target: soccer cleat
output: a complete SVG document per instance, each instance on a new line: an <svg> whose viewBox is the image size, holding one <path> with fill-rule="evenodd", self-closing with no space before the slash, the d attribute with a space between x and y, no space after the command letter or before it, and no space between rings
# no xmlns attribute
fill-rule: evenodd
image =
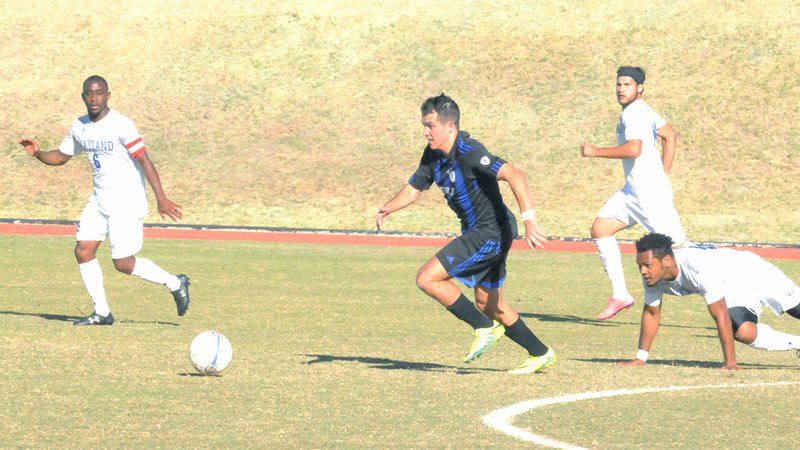
<svg viewBox="0 0 800 450"><path fill-rule="evenodd" d="M463 362L467 363L472 361L481 356L486 350L500 339L505 334L505 328L499 323L493 320L493 326L484 328L475 329L473 333L474 338L469 351L463 358Z"/></svg>
<svg viewBox="0 0 800 450"><path fill-rule="evenodd" d="M519 375L530 374L541 371L555 363L557 359L556 355L552 349L549 349L544 355L538 356L529 356L522 364L515 368L508 371L509 374Z"/></svg>
<svg viewBox="0 0 800 450"><path fill-rule="evenodd" d="M176 290L172 292L177 309L178 316L184 316L188 309L190 301L188 287L190 283L188 276L184 274L180 274L176 276L181 282L180 287Z"/></svg>
<svg viewBox="0 0 800 450"><path fill-rule="evenodd" d="M613 297L609 297L608 301L608 305L600 313L596 318L598 320L603 321L611 318L624 309L628 309L634 304L635 300L630 294L626 294L625 298L621 299L616 299Z"/></svg>
<svg viewBox="0 0 800 450"><path fill-rule="evenodd" d="M113 315L109 312L108 316L101 316L95 312L90 315L86 317L77 320L72 323L76 326L99 325L113 325L114 321Z"/></svg>

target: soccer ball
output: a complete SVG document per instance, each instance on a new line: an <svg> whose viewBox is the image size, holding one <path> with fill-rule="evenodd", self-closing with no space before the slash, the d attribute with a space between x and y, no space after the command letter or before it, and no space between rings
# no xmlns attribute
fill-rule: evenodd
<svg viewBox="0 0 800 450"><path fill-rule="evenodd" d="M232 358L232 347L230 342L222 333L212 330L208 330L197 335L192 341L189 350L189 359L196 370L203 374L212 375L218 374L228 366Z"/></svg>

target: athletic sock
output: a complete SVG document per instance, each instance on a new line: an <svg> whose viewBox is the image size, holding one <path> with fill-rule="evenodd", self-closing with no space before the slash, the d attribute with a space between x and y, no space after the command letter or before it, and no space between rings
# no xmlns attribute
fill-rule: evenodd
<svg viewBox="0 0 800 450"><path fill-rule="evenodd" d="M598 238L594 239L603 266L611 283L612 291L612 296L616 299L624 299L628 293L623 270L621 252L616 239L613 235L608 237Z"/></svg>
<svg viewBox="0 0 800 450"><path fill-rule="evenodd" d="M177 290L181 284L180 279L164 270L157 265L152 261L146 258L136 257L134 268L131 274L147 281L158 284L164 285L171 291Z"/></svg>
<svg viewBox="0 0 800 450"><path fill-rule="evenodd" d="M749 345L753 347L769 351L782 351L800 348L800 336L797 336L775 330L765 324L757 323L757 335L755 341Z"/></svg>
<svg viewBox="0 0 800 450"><path fill-rule="evenodd" d="M486 316L476 307L477 306L462 294L459 297L451 306L447 308L454 316L470 325L474 329L492 327L494 322Z"/></svg>
<svg viewBox="0 0 800 450"><path fill-rule="evenodd" d="M528 327L520 317L516 322L507 328L505 333L507 337L519 345L526 349L531 356L541 356L547 353L548 349Z"/></svg>
<svg viewBox="0 0 800 450"><path fill-rule="evenodd" d="M106 316L111 312L107 300L104 285L102 270L96 258L84 263L78 264L80 274L85 287L93 302L94 306L94 312L102 316Z"/></svg>

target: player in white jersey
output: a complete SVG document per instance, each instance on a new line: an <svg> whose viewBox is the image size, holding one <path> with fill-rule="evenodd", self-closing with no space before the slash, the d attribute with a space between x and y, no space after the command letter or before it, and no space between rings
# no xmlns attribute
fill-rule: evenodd
<svg viewBox="0 0 800 450"><path fill-rule="evenodd" d="M724 354L724 369L737 369L733 343L734 339L753 347L769 351L800 349L800 337L777 331L765 324L758 323L763 304L767 306L777 315L787 314L800 319L800 288L776 267L753 253L739 250L694 246L672 250L673 242L670 237L657 233L648 233L636 243L638 264L645 288L645 307L642 315L639 348L636 358L621 365L643 365L646 361L659 324L662 298L664 294L680 296L696 294L703 295L710 313L715 320Z"/></svg>
<svg viewBox="0 0 800 450"><path fill-rule="evenodd" d="M108 235L111 249L111 256L116 270L165 286L172 292L179 317L186 313L189 303L189 279L184 273L176 276L167 272L150 260L136 255L142 248L144 219L147 214L145 179L149 182L158 203L158 210L162 217L176 220L182 217L181 207L167 198L163 191L158 173L148 155L140 134L131 120L107 106L110 94L106 80L94 74L83 83L82 97L88 113L76 120L58 149L46 152L40 151L38 142L30 137L19 141L27 153L45 164L55 166L62 165L78 154L85 152L93 173L93 192L81 215L76 236L77 243L74 251L82 280L94 304L94 313L75 321L74 325L112 325L114 320L107 301L101 268L96 258L96 251Z"/></svg>
<svg viewBox="0 0 800 450"><path fill-rule="evenodd" d="M644 89L645 73L640 67L622 66L617 71L616 87L617 99L623 110L617 126L617 137L618 143L617 147L601 148L586 142L581 144L582 156L621 159L625 177L625 185L608 200L600 210L591 228L591 235L597 247L601 261L611 283L612 293L605 308L597 316L597 320L607 320L634 304L634 299L628 291L624 275L620 249L614 234L638 223L650 232L659 232L669 235L678 246L685 245L687 240L673 201L673 191L667 176L671 169L675 154L676 132L666 121L641 99ZM657 143L661 139L663 157L659 155Z"/></svg>

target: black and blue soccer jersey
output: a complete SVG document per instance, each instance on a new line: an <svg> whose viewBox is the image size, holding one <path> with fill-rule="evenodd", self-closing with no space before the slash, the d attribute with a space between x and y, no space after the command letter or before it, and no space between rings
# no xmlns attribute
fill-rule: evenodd
<svg viewBox="0 0 800 450"><path fill-rule="evenodd" d="M425 148L418 168L408 181L411 186L420 190L427 190L434 182L441 189L448 204L461 221L462 233L478 228L484 228L507 231L509 221L515 220L503 201L497 178L497 173L505 162L502 158L490 154L484 146L464 131L460 131L453 147L447 156L437 150L432 150L429 146Z"/></svg>

